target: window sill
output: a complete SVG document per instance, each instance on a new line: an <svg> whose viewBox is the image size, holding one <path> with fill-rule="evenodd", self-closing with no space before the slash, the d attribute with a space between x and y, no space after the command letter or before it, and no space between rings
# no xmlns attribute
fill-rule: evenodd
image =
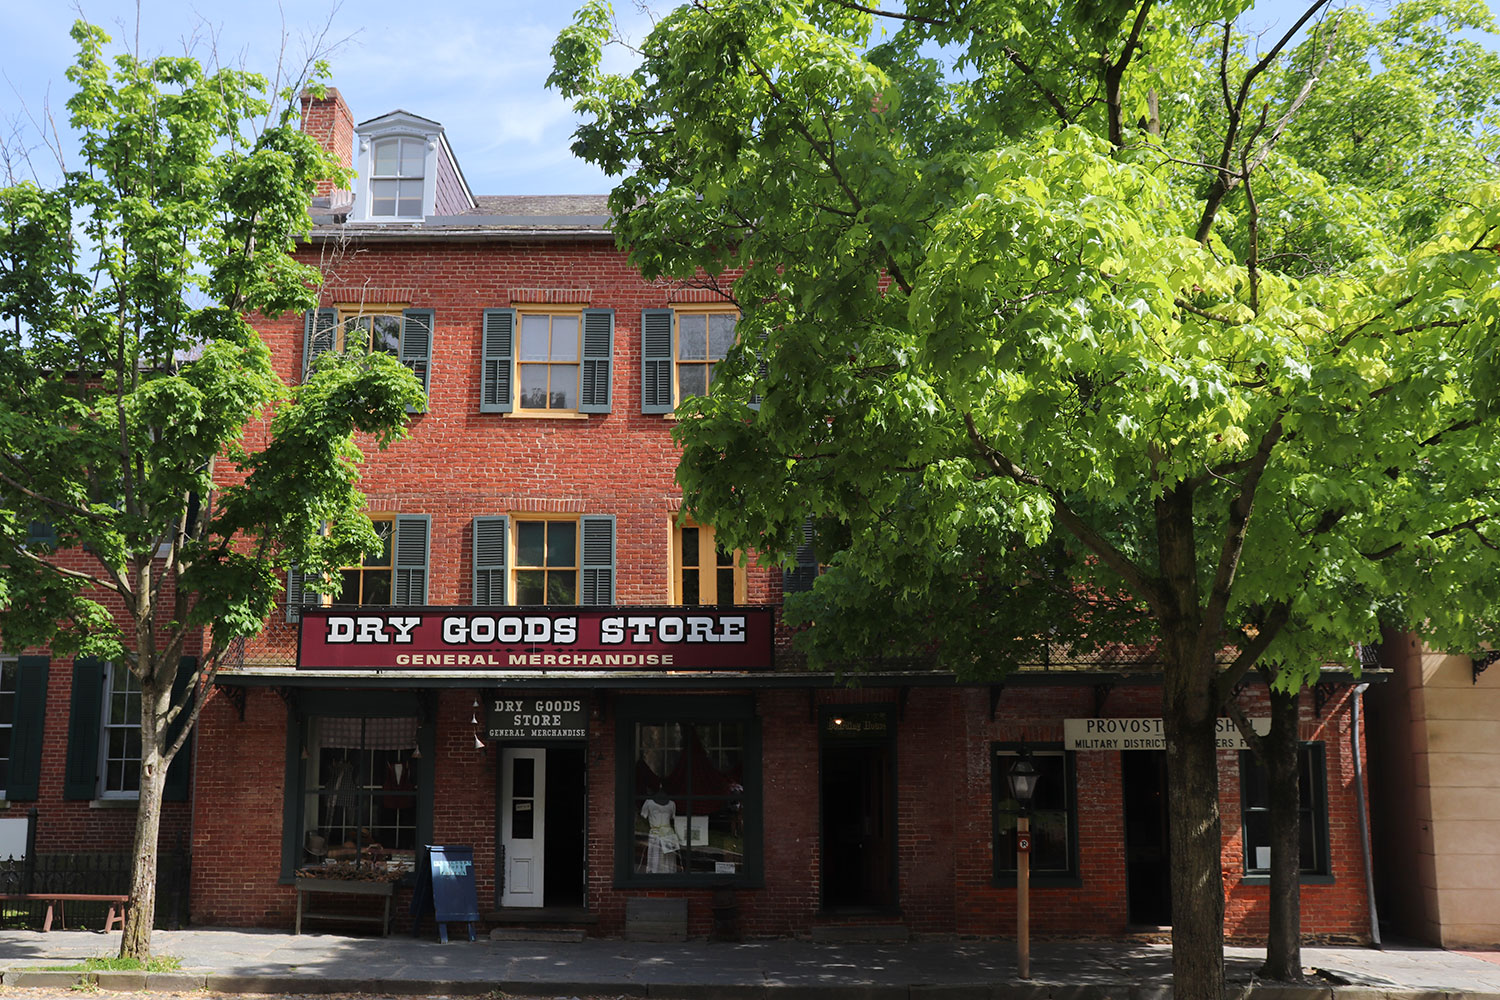
<svg viewBox="0 0 1500 1000"><path fill-rule="evenodd" d="M134 809L138 808L138 798L95 798L89 802L89 809L115 810Z"/></svg>
<svg viewBox="0 0 1500 1000"><path fill-rule="evenodd" d="M532 411L512 410L514 411L501 413L500 417L508 419L547 419L570 420L587 420L591 414L568 411Z"/></svg>
<svg viewBox="0 0 1500 1000"><path fill-rule="evenodd" d="M1322 874L1302 873L1299 878L1299 885L1332 885L1336 884L1335 876ZM1266 874L1248 874L1241 877L1240 884L1248 886L1268 886L1270 882L1270 876Z"/></svg>

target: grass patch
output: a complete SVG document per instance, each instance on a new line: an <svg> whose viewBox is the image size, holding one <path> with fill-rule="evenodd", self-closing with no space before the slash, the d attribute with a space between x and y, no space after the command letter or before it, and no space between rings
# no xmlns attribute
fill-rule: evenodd
<svg viewBox="0 0 1500 1000"><path fill-rule="evenodd" d="M114 957L96 957L65 965L50 966L44 967L43 971L89 972L143 971L153 973L179 971L182 966L181 959L173 956L154 956L145 963L138 959Z"/></svg>

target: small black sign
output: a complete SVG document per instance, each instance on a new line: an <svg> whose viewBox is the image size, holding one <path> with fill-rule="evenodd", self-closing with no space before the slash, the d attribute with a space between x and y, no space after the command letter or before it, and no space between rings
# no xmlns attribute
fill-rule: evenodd
<svg viewBox="0 0 1500 1000"><path fill-rule="evenodd" d="M578 695L520 696L505 696L495 697L490 701L487 717L488 740L566 740L583 739L588 736L588 702Z"/></svg>
<svg viewBox="0 0 1500 1000"><path fill-rule="evenodd" d="M468 924L468 940L475 940L474 924L479 918L472 847L465 845L426 845L426 856L418 865L418 881L410 908L414 918L414 933L418 932L423 915L430 909L438 926L440 942L447 943L447 923L462 922Z"/></svg>

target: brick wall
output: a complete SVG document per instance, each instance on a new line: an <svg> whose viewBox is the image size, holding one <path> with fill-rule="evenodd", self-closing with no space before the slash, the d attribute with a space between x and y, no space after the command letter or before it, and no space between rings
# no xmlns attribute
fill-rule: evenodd
<svg viewBox="0 0 1500 1000"><path fill-rule="evenodd" d="M321 145L335 156L342 167L352 167L352 153L354 137L354 123L351 111L337 88L327 88L323 98L317 98L307 91L301 97L302 117L302 130L318 140ZM331 197L334 204L348 199L348 190L337 187L330 181L320 181L316 187L316 197Z"/></svg>

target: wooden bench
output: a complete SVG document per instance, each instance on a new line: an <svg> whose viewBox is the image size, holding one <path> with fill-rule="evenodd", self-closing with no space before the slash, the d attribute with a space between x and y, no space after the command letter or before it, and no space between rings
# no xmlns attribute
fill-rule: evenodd
<svg viewBox="0 0 1500 1000"><path fill-rule="evenodd" d="M388 936L390 927L392 899L396 883L389 881L372 881L308 878L295 878L297 898L294 934L301 935L303 919L314 920L318 919L347 922L379 923L382 936ZM305 908L305 898L310 894L346 894L360 896L373 896L382 900L383 907L380 915L322 911L315 912Z"/></svg>
<svg viewBox="0 0 1500 1000"><path fill-rule="evenodd" d="M130 898L128 894L54 893L31 893L27 894L9 894L0 896L0 902L45 902L47 907L42 930L46 932L51 931L55 913L59 929L66 929L65 906L66 902L104 902L110 904L104 928L107 933L118 925L123 930L123 920Z"/></svg>

